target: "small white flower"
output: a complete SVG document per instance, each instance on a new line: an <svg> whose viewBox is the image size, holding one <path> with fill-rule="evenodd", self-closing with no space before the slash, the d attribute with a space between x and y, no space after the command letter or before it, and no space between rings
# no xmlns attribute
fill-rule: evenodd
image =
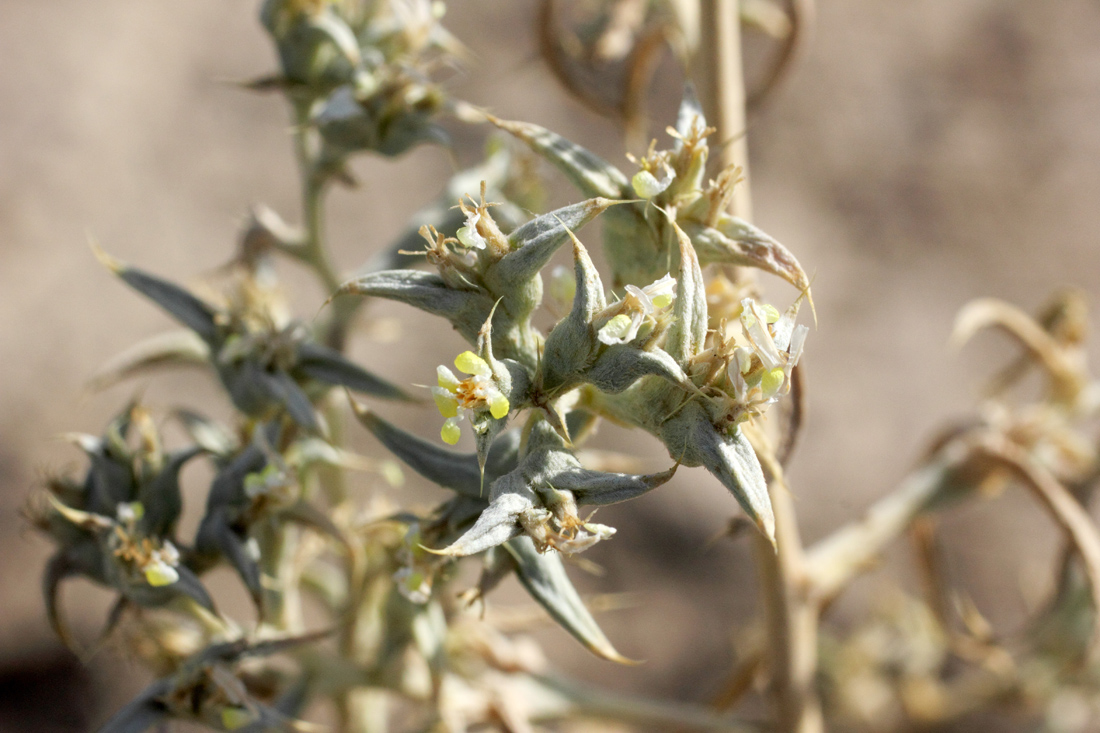
<svg viewBox="0 0 1100 733"><path fill-rule="evenodd" d="M808 330L805 325L796 325L797 306L782 315L772 306L759 304L750 298L744 298L742 302L741 326L749 345L735 348L729 366L728 375L733 388L733 397L747 406L761 407L773 402L790 389L790 377L801 356Z"/></svg>
<svg viewBox="0 0 1100 733"><path fill-rule="evenodd" d="M486 239L478 232L477 225L481 217L479 210L476 208L471 209L464 209L466 216L466 225L457 231L457 238L463 245L469 248L478 250L485 249L487 245Z"/></svg>
<svg viewBox="0 0 1100 733"><path fill-rule="evenodd" d="M656 312L671 305L675 296L676 280L667 274L660 279L642 288L628 284L626 288L626 294L622 300L608 308L609 311L622 311L608 320L598 331L597 337L600 342L609 345L620 343L628 343L634 339L647 319L652 320Z"/></svg>
<svg viewBox="0 0 1100 733"><path fill-rule="evenodd" d="M180 560L179 551L169 542L165 542L164 546L159 550L151 552L146 562L140 567L149 585L159 587L170 585L178 581L180 576L176 569Z"/></svg>
<svg viewBox="0 0 1100 733"><path fill-rule="evenodd" d="M119 503L116 513L117 519L120 523L129 525L134 523L141 519L144 514L144 506L139 502L131 502L127 503Z"/></svg>

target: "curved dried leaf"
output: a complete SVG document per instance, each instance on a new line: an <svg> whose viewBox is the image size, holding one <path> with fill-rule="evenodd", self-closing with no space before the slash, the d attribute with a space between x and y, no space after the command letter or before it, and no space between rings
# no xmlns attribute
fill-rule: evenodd
<svg viewBox="0 0 1100 733"><path fill-rule="evenodd" d="M1007 468L1032 490L1054 520L1062 529L1080 559L1090 586L1093 609L1093 628L1089 641L1088 652L1091 662L1100 659L1100 532L1088 511L1057 478L1018 447L1002 437L987 439L981 446L982 451L989 457Z"/></svg>
<svg viewBox="0 0 1100 733"><path fill-rule="evenodd" d="M726 733L760 733L760 726L733 720L704 706L613 694L589 684L580 684L546 676L532 677L537 686L527 694L535 710L531 716L533 720L592 718L614 721L648 730L687 731L722 731Z"/></svg>
<svg viewBox="0 0 1100 733"><path fill-rule="evenodd" d="M711 264L729 264L756 268L781 278L800 291L809 294L810 284L809 279L795 256L779 242L758 228L739 218L723 216L716 227L707 227L685 223L685 228L697 250L700 263L704 265Z"/></svg>
<svg viewBox="0 0 1100 733"><path fill-rule="evenodd" d="M505 542L503 546L515 561L517 577L528 592L550 615L554 620L597 656L620 663L631 664L636 663L624 657L616 650L591 615L567 576L559 553L553 550L540 554L529 537L519 537Z"/></svg>
<svg viewBox="0 0 1100 733"><path fill-rule="evenodd" d="M1013 304L994 298L983 298L970 301L959 312L956 318L951 339L957 346L966 343L981 329L996 327L1013 337L1045 368L1055 382L1068 388L1079 386L1082 378L1075 364L1066 355L1066 351L1056 339L1028 314Z"/></svg>
<svg viewBox="0 0 1100 733"><path fill-rule="evenodd" d="M89 387L94 390L105 389L133 376L155 368L171 366L207 366L210 358L210 349L206 341L192 330L181 330L156 335L129 348L99 368L89 381Z"/></svg>
<svg viewBox="0 0 1100 733"><path fill-rule="evenodd" d="M588 150L545 128L529 123L506 121L488 114L487 119L499 128L513 135L527 144L533 150L556 167L586 196L619 199L633 199L634 195L627 177L614 166Z"/></svg>

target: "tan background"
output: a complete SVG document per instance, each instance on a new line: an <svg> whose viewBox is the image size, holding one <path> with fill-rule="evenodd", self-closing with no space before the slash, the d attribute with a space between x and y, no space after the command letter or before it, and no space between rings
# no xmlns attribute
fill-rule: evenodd
<svg viewBox="0 0 1100 733"><path fill-rule="evenodd" d="M988 336L960 356L946 346L954 310L973 296L1000 295L1032 309L1063 283L1097 293L1100 172L1100 5L1086 1L930 0L904 3L838 0L821 4L816 43L789 83L750 128L757 223L792 248L812 274L820 322L807 347L811 418L792 472L807 539L819 538L893 484L919 455L924 438L947 417L965 414L990 358L1009 352ZM45 471L80 466L76 452L55 438L67 430L97 431L135 387L88 397L82 384L92 369L133 341L165 328L169 321L98 268L86 244L90 232L113 254L151 270L193 280L225 260L248 205L261 201L296 219L296 193L282 101L239 91L227 82L268 72L274 61L251 0L3 0L0 4L0 549L0 730L77 730L100 720L144 679L110 650L95 658L91 679L58 654L43 619L38 576L49 545L26 531L18 509ZM731 622L752 612L753 576L745 542L706 545L736 511L733 500L697 469L644 500L600 513L620 534L591 555L609 571L602 579L579 579L587 590L638 593L641 606L603 618L623 653L650 660L641 667L616 671L609 683L621 689L703 700L731 659ZM453 0L447 24L482 60L454 83L455 93L507 116L546 125L622 162L618 131L564 96L534 54L533 2ZM950 566L993 620L1011 624L1026 607L1018 590L1020 572L1043 575L1053 531L1018 495L951 517ZM358 161L362 189L332 196L331 237L337 260L350 270L400 230L404 218L439 190L450 166L439 150L423 149L396 162ZM360 339L354 354L374 369L405 381L428 381L434 367L461 348L449 329L385 305L376 314L402 317L407 325L399 353ZM143 381L148 400L161 407L192 399L224 414L224 404L202 375ZM605 681L608 666L579 652L565 635L553 629L541 637L561 664L582 679ZM66 604L90 641L105 598L81 589ZM834 614L842 625L859 618L882 582L905 581L902 575L859 585ZM606 444L659 456L649 467L667 463L650 440L608 429ZM663 74L654 115L666 115L676 102L670 74ZM392 412L426 436L438 428L436 416ZM292 278L307 317L321 299L301 278ZM482 135L474 130L456 138L466 160ZM25 708L47 709L54 722L24 716ZM771 297L784 304L792 293L769 282ZM187 481L201 485L206 469L190 469Z"/></svg>

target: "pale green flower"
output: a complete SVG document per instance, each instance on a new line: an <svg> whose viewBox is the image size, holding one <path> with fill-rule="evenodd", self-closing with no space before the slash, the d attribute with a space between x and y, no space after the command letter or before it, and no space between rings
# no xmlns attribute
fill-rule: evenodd
<svg viewBox="0 0 1100 733"><path fill-rule="evenodd" d="M151 586L158 587L170 585L178 581L180 576L176 569L180 561L180 554L173 544L166 540L160 549L151 551L146 561L142 564L141 569L147 581Z"/></svg>
<svg viewBox="0 0 1100 733"><path fill-rule="evenodd" d="M446 366L437 367L437 386L432 388L432 394L439 412L446 419L441 430L441 439L451 445L456 444L461 436L460 422L475 411L487 410L494 419L503 419L509 412L511 407L508 399L494 381L492 369L487 361L471 351L465 351L454 360L459 371L472 375L460 381Z"/></svg>
<svg viewBox="0 0 1100 733"><path fill-rule="evenodd" d="M671 306L675 298L676 280L667 274L658 280L642 288L627 284L626 294L622 300L608 307L605 312L616 313L599 329L597 336L600 342L608 345L630 342L637 336L642 326L648 320L654 322L656 313Z"/></svg>

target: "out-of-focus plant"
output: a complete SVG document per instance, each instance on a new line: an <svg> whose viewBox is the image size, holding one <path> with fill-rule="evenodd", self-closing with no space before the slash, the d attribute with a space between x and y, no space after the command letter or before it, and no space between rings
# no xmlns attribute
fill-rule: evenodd
<svg viewBox="0 0 1100 733"><path fill-rule="evenodd" d="M1001 327L1025 346L1026 358L999 377L978 418L941 438L904 484L855 521L812 547L803 548L783 468L801 425L801 358L810 328L798 322L802 304L812 306L806 272L789 249L750 223L742 144L745 94L740 71L738 18L788 39L805 27L807 4L794 3L790 17L766 2L601 2L576 35L543 23L543 47L571 90L636 112L644 107L636 76L651 60L650 31L672 39L703 98L689 82L665 149L655 143L625 172L544 127L504 120L448 97L437 76L464 56L462 45L440 25L444 4L415 0L266 0L260 14L277 50L280 70L247 86L284 94L291 108L302 195L301 228L262 206L253 211L221 292L202 295L96 252L114 274L186 327L136 346L102 369L93 381L101 387L164 365L200 365L216 377L235 410L229 426L182 407L171 413L190 441L167 449L149 409L135 401L110 422L103 436L73 435L89 462L84 478L53 478L29 506L30 519L58 546L43 575L49 619L71 644L58 596L62 581L78 575L118 593L106 630L146 663L158 679L102 727L106 733L135 733L177 718L223 730L310 730L314 702L332 701L340 731L533 731L564 720L603 720L664 730L756 730L726 713L758 680L776 703L769 728L810 733L835 724L881 731L945 723L1011 699L1058 731L1094 721L1100 597L1100 538L1084 507L1100 474L1093 434L1100 391L1085 367L1083 304L1071 293L1036 321L1006 303L978 300L959 315L960 340L987 326ZM559 625L600 658L625 663L570 583L562 560L616 534L581 509L631 500L666 483L679 468L703 467L730 491L757 529L763 623L712 707L625 697L578 685L551 671L535 645L495 630L469 609L511 575ZM1057 594L1018 639L997 636L971 604L959 603L935 560L935 517L957 503L980 500L1007 483L1025 486L1064 531L1067 549ZM447 144L444 119L495 126L513 139L493 141L482 163L454 175L440 199L423 207L398 241L374 253L355 276L343 276L329 257L324 234L323 197L332 184L355 185L347 162L360 152L395 157L417 144ZM358 307L373 297L394 300L448 320L462 340L452 366L438 366L430 393L440 416L438 441L412 434L384 420L376 400L411 400L410 393L362 368L343 354ZM818 633L821 611L892 541L909 531L928 579L928 599L896 601L889 614L844 637ZM397 484L402 474L394 461L355 455L343 445L349 411L399 462L447 492L447 499L427 513L390 505L380 492L365 505L347 487L349 470ZM634 475L585 464L580 449L602 419L647 431L668 449L668 470ZM273 263L283 255L313 273L329 299L314 320L295 319L285 303ZM215 469L195 535L180 537L180 470L192 460L208 460ZM533 217L539 184L520 147L556 166L586 199ZM204 586L204 574L224 561L234 569L256 608L255 621L229 618ZM568 64L629 59L624 99L580 88ZM1049 384L1041 399L1020 404L1007 398L1014 381L1036 364ZM600 217L611 291L576 233ZM762 269L794 286L783 310L762 301L753 274ZM469 556L482 566L477 586L458 592L455 567ZM575 266L546 272L554 253L567 245ZM469 430L474 453L448 450ZM548 330L537 325L542 307L558 318ZM306 620L306 595L325 612Z"/></svg>

